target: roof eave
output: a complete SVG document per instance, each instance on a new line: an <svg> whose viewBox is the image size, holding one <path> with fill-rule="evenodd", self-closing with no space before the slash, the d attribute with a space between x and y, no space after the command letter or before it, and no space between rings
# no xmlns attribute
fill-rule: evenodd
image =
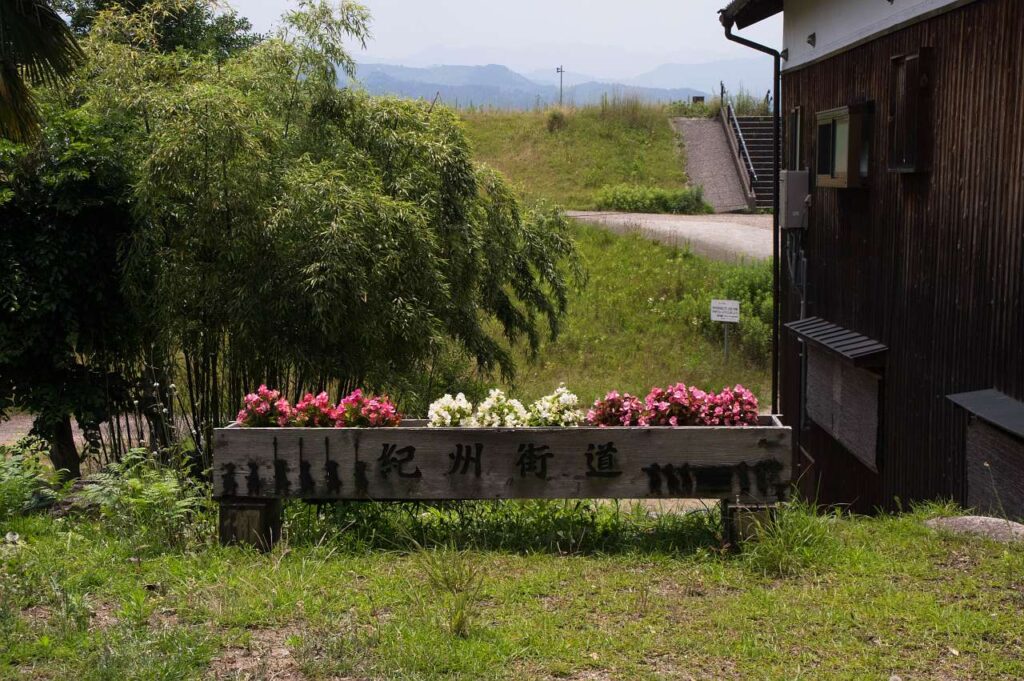
<svg viewBox="0 0 1024 681"><path fill-rule="evenodd" d="M783 11L783 0L732 0L724 9L720 10L720 19L724 27L733 26L742 29L759 22Z"/></svg>

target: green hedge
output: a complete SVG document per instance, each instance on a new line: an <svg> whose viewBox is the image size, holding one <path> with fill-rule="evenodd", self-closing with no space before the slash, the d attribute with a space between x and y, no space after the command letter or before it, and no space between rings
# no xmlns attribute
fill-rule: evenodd
<svg viewBox="0 0 1024 681"><path fill-rule="evenodd" d="M679 189L670 189L625 184L602 187L597 196L597 209L642 213L701 214L713 213L713 209L704 201L702 188L698 187Z"/></svg>

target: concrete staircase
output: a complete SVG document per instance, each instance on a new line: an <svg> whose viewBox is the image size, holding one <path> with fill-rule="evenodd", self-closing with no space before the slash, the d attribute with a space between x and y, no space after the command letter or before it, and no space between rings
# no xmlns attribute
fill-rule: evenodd
<svg viewBox="0 0 1024 681"><path fill-rule="evenodd" d="M756 204L758 208L772 208L773 202L773 187L776 182L773 171L773 154L772 150L773 120L771 116L738 116L736 118L756 175L756 179L752 179L752 188L756 197Z"/></svg>

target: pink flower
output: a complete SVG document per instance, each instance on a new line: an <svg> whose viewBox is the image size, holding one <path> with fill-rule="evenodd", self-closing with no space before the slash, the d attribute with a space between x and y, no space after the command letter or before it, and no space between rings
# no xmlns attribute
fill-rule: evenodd
<svg viewBox="0 0 1024 681"><path fill-rule="evenodd" d="M600 427L615 426L642 426L647 425L647 417L644 405L639 399L627 393L621 395L615 391L610 391L603 400L597 400L587 414L587 422Z"/></svg>
<svg viewBox="0 0 1024 681"><path fill-rule="evenodd" d="M311 393L306 393L301 400L297 403L292 411L291 425L309 427L335 427L337 419L337 412L333 407L327 392L322 392L315 396Z"/></svg>
<svg viewBox="0 0 1024 681"><path fill-rule="evenodd" d="M236 420L239 425L247 427L266 427L287 425L290 418L292 410L287 400L280 398L280 391L268 389L266 385L261 385L255 393L247 394L243 400L243 408L237 413Z"/></svg>
<svg viewBox="0 0 1024 681"><path fill-rule="evenodd" d="M401 421L401 416L393 403L385 396L365 395L362 390L357 389L340 401L336 410L336 427L394 427L399 425Z"/></svg>

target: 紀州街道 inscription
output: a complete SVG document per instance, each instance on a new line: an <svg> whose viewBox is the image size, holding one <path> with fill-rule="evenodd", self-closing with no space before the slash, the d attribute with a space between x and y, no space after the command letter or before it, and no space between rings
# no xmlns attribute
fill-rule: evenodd
<svg viewBox="0 0 1024 681"><path fill-rule="evenodd" d="M790 430L766 415L756 427L455 429L410 427L373 429L232 428L216 430L213 469L215 494L219 499L414 500L544 498L724 498L744 502L769 502L782 495L790 480Z"/></svg>

